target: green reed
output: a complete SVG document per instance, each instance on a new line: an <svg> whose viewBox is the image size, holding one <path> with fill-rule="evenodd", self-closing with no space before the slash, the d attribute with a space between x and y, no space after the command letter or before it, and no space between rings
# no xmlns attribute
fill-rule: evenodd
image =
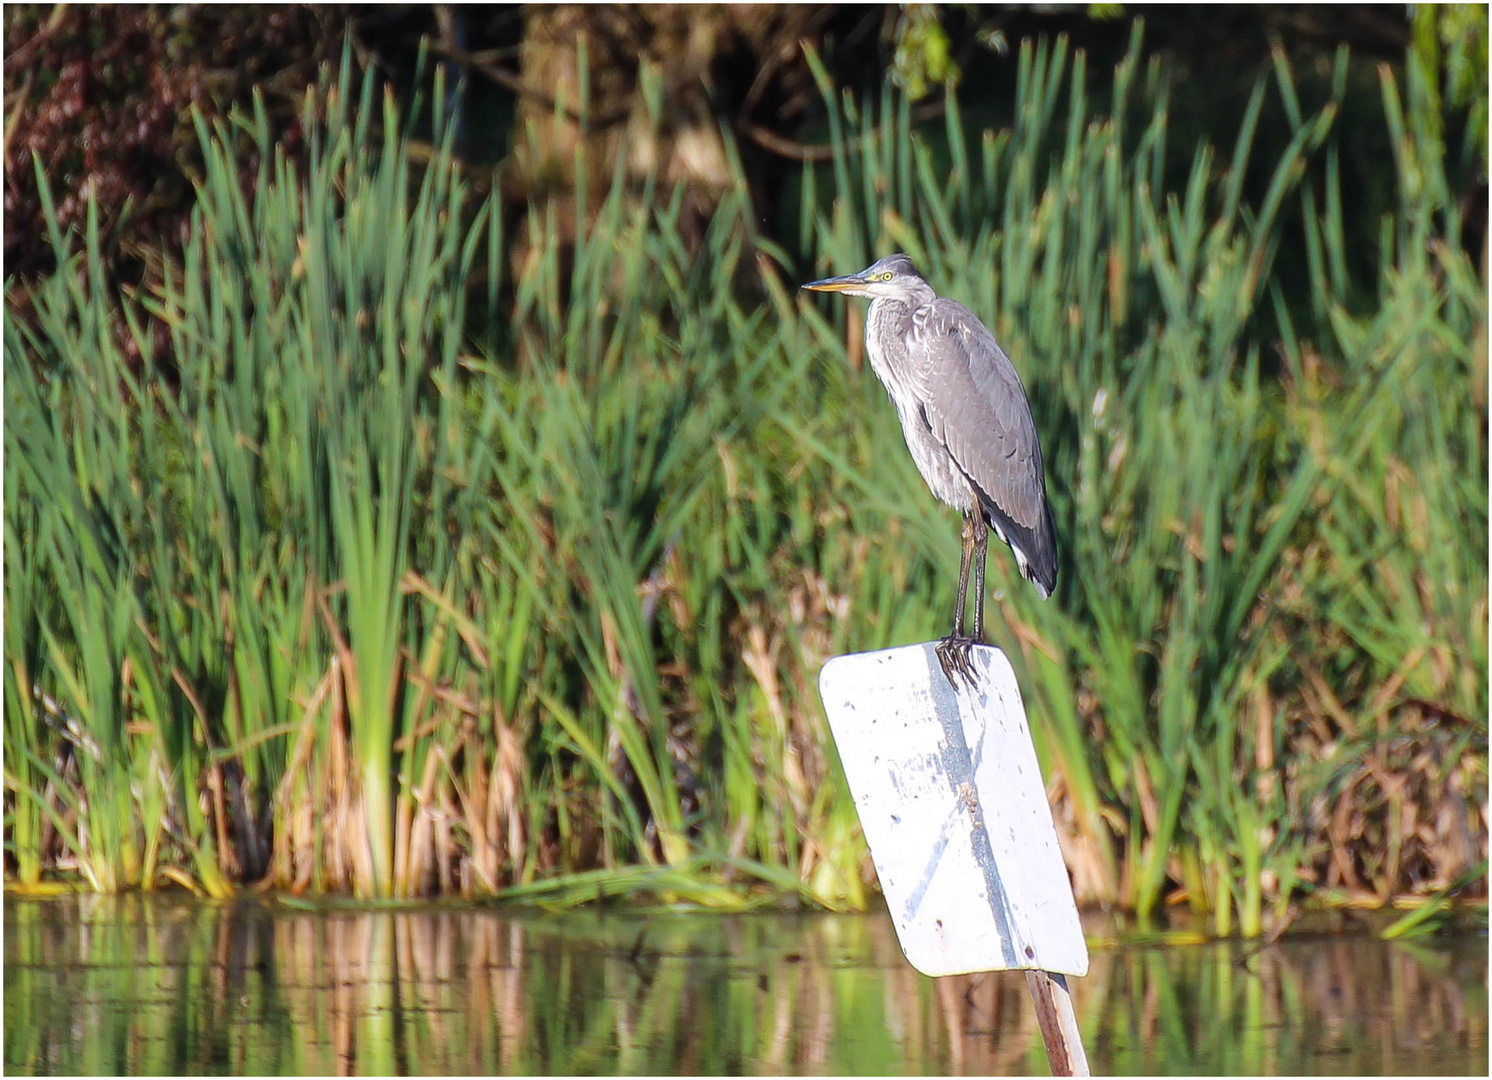
<svg viewBox="0 0 1492 1080"><path fill-rule="evenodd" d="M1319 504L1358 492L1381 511L1385 458L1364 459L1370 443L1393 440L1427 479L1421 520L1448 523L1429 566L1403 535L1379 541L1397 575L1331 577L1314 618L1343 628L1380 680L1438 643L1459 666L1463 749L1485 735L1485 571L1477 538L1486 539L1484 417L1451 388L1471 373L1473 335L1486 319L1478 280L1446 220L1455 208L1433 148L1405 135L1394 79L1384 71L1383 88L1406 203L1384 249L1382 306L1368 319L1347 311L1339 172L1330 133L1346 77L1346 52L1338 55L1332 95L1313 115L1303 110L1282 56L1274 80L1294 131L1257 207L1242 204L1242 181L1268 85L1257 86L1228 159L1202 144L1182 191L1165 190L1166 80L1153 63L1140 89L1137 48L1116 72L1111 114L1089 116L1082 54L1069 59L1061 40L1053 48L1022 46L1014 129L985 136L981 158L971 157L954 107L941 147L909 130L905 108L888 93L875 121L845 100L835 158L835 198L814 224L836 273L895 247L910 251L940 288L988 317L1031 388L1065 551L1057 601L1043 605L998 565L1009 648L1019 650L1042 757L1060 773L1079 835L1078 889L1094 898L1118 895L1142 914L1153 911L1169 881L1183 883L1226 933L1235 910L1245 933L1259 933L1265 873L1282 908L1293 872L1310 861L1298 806L1287 808L1279 758L1291 756L1279 712L1256 726L1248 715L1260 689L1298 679L1290 655L1302 645L1275 632L1276 592L1316 533L1348 542L1325 562L1356 572L1366 551L1361 523L1345 534ZM1286 423L1287 400L1261 370L1260 317L1278 317L1287 373L1300 379L1305 348L1343 367L1344 388L1312 424ZM1286 206L1301 201L1319 319L1303 342L1273 272ZM1419 573L1434 581L1434 596L1461 599L1456 621L1428 622L1408 583ZM1421 701L1446 702L1449 680L1420 663ZM1413 385L1433 401L1413 425L1396 415ZM1323 214L1306 164L1327 146ZM863 479L882 498L905 481L886 468ZM951 531L940 559L952 565Z"/></svg>
<svg viewBox="0 0 1492 1080"><path fill-rule="evenodd" d="M794 894L828 907L864 907L867 854L816 695L817 670L831 654L937 637L950 617L957 531L922 488L876 380L844 359L859 325L795 292L787 255L758 234L742 174L688 243L684 192L618 168L607 191L534 207L520 235L505 234L496 202L471 199L437 85L428 161L416 168L402 113L344 62L305 102L309 152L297 164L272 143L263 111L199 130L206 161L190 240L157 289L115 296L102 286L97 233L53 238L63 270L34 288L35 323L6 325L6 835L23 882L70 859L99 890L178 880L223 896L237 879L381 895L502 893L557 905L636 894L730 908ZM1486 347L1480 279L1461 249L1440 147L1413 118L1430 107L1418 69L1381 79L1402 204L1384 225L1376 303L1352 296L1334 125L1347 77L1342 53L1326 100L1303 103L1283 56L1221 148L1199 145L1179 187L1170 188L1166 72L1142 59L1138 33L1105 101L1090 101L1085 59L1058 43L1021 46L1014 126L974 137L952 96L942 131L919 131L893 89L869 105L825 90L835 160L803 175L801 243L816 270L848 271L898 247L989 322L1022 371L1037 415L1064 554L1058 596L1044 604L992 555L993 636L1015 659L1081 896L1151 913L1178 884L1219 930L1254 934L1325 866L1328 845L1368 842L1321 825L1322 805L1350 810L1372 776L1404 771L1389 817L1432 782L1462 811L1486 793L1486 408L1463 391ZM1266 101L1281 102L1291 133L1255 205L1243 183ZM1391 829L1366 876L1387 897L1417 858L1456 862ZM1311 296L1286 297L1275 260L1290 229L1303 229ZM469 337L468 281L485 269L491 338ZM1403 739L1434 752L1412 768L1393 756ZM511 275L511 317L491 319L503 276ZM1423 705L1447 719L1435 733L1414 726ZM238 175L248 149L260 162L250 187Z"/></svg>

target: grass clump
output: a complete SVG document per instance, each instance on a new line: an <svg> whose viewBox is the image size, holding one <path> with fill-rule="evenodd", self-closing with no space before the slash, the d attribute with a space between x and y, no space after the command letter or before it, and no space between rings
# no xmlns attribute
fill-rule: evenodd
<svg viewBox="0 0 1492 1080"><path fill-rule="evenodd" d="M6 323L6 841L21 881L74 865L100 890L179 879L217 895L244 881L373 895L498 893L561 903L642 894L728 908L786 896L862 908L870 867L813 687L827 656L941 635L951 608L957 532L924 493L878 386L854 364L859 324L831 322L777 269L790 259L758 233L743 181L691 245L678 226L684 194L620 171L600 206L577 205L573 244L535 207L525 237L506 237L495 203L471 200L438 105L430 161L413 169L399 112L344 65L305 111L312 146L302 169L270 145L262 114L199 131L207 163L183 263L146 295L104 295L95 226L79 252L54 228L61 272L34 288L35 320ZM1486 856L1486 439L1484 295L1465 252L1418 68L1380 77L1401 202L1383 224L1374 303L1350 277L1333 127L1345 83L1345 52L1327 100L1304 105L1282 57L1223 152L1200 145L1179 188L1169 186L1165 72L1142 64L1138 36L1102 112L1090 104L1084 59L1061 43L1021 48L1015 125L971 143L952 97L942 132L918 132L894 89L872 110L826 92L836 157L804 178L801 242L816 268L843 272L897 247L988 321L1023 371L1044 443L1065 564L1056 600L1042 605L996 554L997 640L1016 660L1080 897L1149 913L1185 896L1225 932L1256 933L1305 889L1348 899L1448 888ZM1282 102L1292 136L1255 203L1243 197L1254 137L1269 96ZM512 313L481 346L467 336L469 282L485 272L489 316L511 271ZM1287 294L1277 262L1299 229L1312 293ZM250 193L238 182L238 154L253 147L261 164Z"/></svg>

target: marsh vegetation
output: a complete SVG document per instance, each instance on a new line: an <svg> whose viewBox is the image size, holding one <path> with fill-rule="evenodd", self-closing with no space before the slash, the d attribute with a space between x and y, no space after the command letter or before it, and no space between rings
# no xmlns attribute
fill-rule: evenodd
<svg viewBox="0 0 1492 1080"><path fill-rule="evenodd" d="M60 270L26 286L29 315L5 320L5 832L7 875L26 886L72 874L101 892L174 883L217 897L247 885L377 896L497 895L563 904L639 894L729 910L790 900L862 910L875 881L814 688L827 656L939 636L951 610L958 533L922 489L880 388L861 364L857 314L798 295L796 283L905 249L936 287L979 311L1020 367L1041 430L1064 561L1057 595L1041 604L1000 554L991 559L991 635L1016 664L1079 899L1154 914L1167 899L1205 910L1215 932L1255 934L1297 902L1441 906L1460 891L1484 898L1487 848L1487 408L1485 246L1468 254L1453 170L1471 149L1449 145L1441 98L1415 58L1377 70L1366 115L1385 132L1393 207L1377 221L1350 220L1353 167L1338 151L1350 56L1304 94L1283 52L1233 129L1188 149L1176 180L1167 70L1147 60L1139 36L1103 88L1064 41L1021 44L1013 121L994 129L965 121L955 94L930 126L895 89L859 101L821 80L833 160L802 172L796 251L764 234L741 171L701 230L682 228L683 189L622 172L598 202L576 187L572 236L538 208L518 231L454 158L447 95L404 108L344 60L304 102L305 153L275 145L263 110L198 127L204 162L186 246L151 289L111 287L96 205L79 233L52 232ZM1266 157L1256 146L1266 108L1284 124Z"/></svg>

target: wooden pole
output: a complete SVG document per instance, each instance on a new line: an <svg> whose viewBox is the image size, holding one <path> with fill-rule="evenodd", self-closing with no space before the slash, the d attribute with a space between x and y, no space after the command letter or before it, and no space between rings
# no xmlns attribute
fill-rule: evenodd
<svg viewBox="0 0 1492 1080"><path fill-rule="evenodd" d="M1067 984L1063 975L1039 970L1026 970L1026 975L1053 1076L1091 1076Z"/></svg>

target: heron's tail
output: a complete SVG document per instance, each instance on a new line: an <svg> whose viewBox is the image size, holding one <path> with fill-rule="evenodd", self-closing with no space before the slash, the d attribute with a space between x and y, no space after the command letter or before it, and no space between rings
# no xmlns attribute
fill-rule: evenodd
<svg viewBox="0 0 1492 1080"><path fill-rule="evenodd" d="M986 522L1005 543L1011 548L1022 576L1033 583L1042 599L1047 599L1055 589L1058 576L1058 543L1054 519L1049 504L1043 501L1043 514L1040 526L1035 529L1028 528L1014 521L981 491L980 500Z"/></svg>

